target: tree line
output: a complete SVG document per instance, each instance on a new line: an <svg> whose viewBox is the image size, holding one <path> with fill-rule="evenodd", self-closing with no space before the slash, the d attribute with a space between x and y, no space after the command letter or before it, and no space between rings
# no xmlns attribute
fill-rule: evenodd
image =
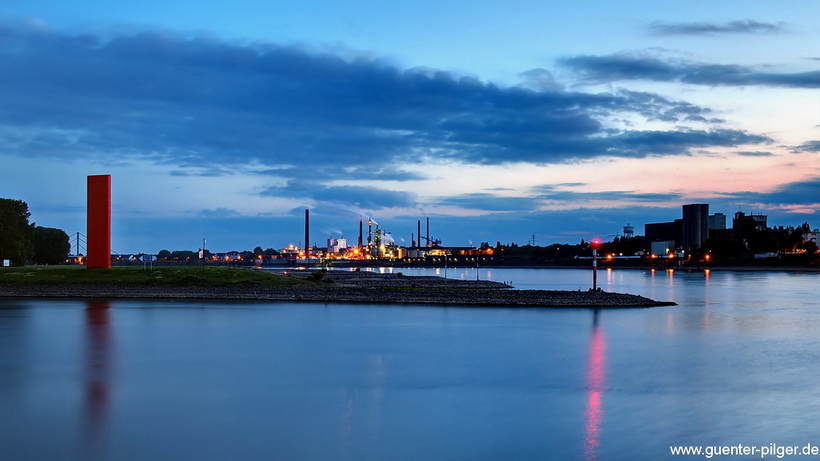
<svg viewBox="0 0 820 461"><path fill-rule="evenodd" d="M200 256L198 251L184 250L174 250L162 249L157 255L158 261L171 261L178 262L198 260ZM268 248L264 250L258 245L252 251L248 250L240 251L233 251L228 253L234 253L240 256L242 260L249 261L257 258L261 256L278 256L280 252L272 248ZM208 259L214 254L207 249L203 251L203 258Z"/></svg>
<svg viewBox="0 0 820 461"><path fill-rule="evenodd" d="M20 266L28 262L39 264L60 264L66 260L70 251L69 236L61 229L38 226L34 223L29 222L30 214L27 203L20 200L0 198L0 261L9 260L11 265Z"/></svg>

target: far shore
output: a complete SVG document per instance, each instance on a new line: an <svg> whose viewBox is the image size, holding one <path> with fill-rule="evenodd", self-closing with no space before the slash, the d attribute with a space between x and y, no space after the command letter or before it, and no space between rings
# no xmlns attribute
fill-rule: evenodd
<svg viewBox="0 0 820 461"><path fill-rule="evenodd" d="M783 272L820 272L820 266L801 266L797 265L781 266L757 265L720 265L698 266L651 266L613 265L607 264L603 259L598 261L598 270L604 270L608 269L617 270L671 270L694 271L734 271L743 272L760 271ZM435 268L444 269L443 265L428 265L397 263L386 263L381 264L368 264L364 265L350 264L329 264L329 270L347 270L359 268L392 268L396 269L409 268ZM482 265L477 267L481 269L551 269L592 270L591 263L585 266L569 265L531 265L521 264L499 265ZM270 265L261 268L276 270L293 270L305 269L314 270L319 269L323 266L302 266ZM449 265L448 269L476 269L475 265Z"/></svg>

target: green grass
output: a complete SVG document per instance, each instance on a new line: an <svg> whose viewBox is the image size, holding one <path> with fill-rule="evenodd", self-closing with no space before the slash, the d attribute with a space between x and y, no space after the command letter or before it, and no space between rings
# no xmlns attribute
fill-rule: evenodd
<svg viewBox="0 0 820 461"><path fill-rule="evenodd" d="M283 287L311 285L315 284L304 280L259 270L229 267L163 267L145 270L141 267L114 267L110 269L88 269L83 266L26 266L26 267L0 268L0 283L30 285L67 285L85 283L166 286L219 286L224 287L254 285L252 284Z"/></svg>

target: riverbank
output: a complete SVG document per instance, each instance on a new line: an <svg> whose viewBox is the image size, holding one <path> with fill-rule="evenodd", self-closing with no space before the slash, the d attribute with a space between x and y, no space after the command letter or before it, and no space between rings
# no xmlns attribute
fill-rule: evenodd
<svg viewBox="0 0 820 461"><path fill-rule="evenodd" d="M602 292L534 290L485 290L450 288L446 289L407 289L335 287L287 288L268 287L259 285L243 287L143 287L136 286L82 284L84 285L42 287L37 290L0 286L0 297L56 298L97 298L112 299L116 298L189 299L276 301L377 303L451 305L483 307L495 306L518 307L640 308L673 305L675 303L655 301L638 295Z"/></svg>
<svg viewBox="0 0 820 461"><path fill-rule="evenodd" d="M473 306L618 308L666 306L674 303L657 301L636 295L595 291L518 290L499 282L455 280L432 276L386 275L363 271L294 271L286 275L277 276L289 279L291 283L262 284L253 282L222 285L201 283L183 285L127 283L113 280L106 283L91 280L62 283L57 279L47 282L32 283L0 281L0 297L51 298L126 298L253 300L276 301L424 304ZM242 272L248 269L234 269Z"/></svg>

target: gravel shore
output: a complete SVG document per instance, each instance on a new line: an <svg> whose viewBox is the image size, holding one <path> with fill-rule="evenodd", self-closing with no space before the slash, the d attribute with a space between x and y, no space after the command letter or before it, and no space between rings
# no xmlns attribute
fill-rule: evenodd
<svg viewBox="0 0 820 461"><path fill-rule="evenodd" d="M286 288L255 285L236 287L102 285L98 284L46 285L31 286L0 284L0 296L10 297L65 298L143 298L166 299L208 299L331 302L423 304L477 306L561 307L621 308L628 307L649 307L675 304L668 302L659 302L640 296L629 294L583 291L517 290L498 282L482 281L446 280L439 277L419 276L383 275L369 272L329 271L325 276L324 282L320 282L314 287L290 287ZM304 278L311 274L307 271L298 271L291 276Z"/></svg>

